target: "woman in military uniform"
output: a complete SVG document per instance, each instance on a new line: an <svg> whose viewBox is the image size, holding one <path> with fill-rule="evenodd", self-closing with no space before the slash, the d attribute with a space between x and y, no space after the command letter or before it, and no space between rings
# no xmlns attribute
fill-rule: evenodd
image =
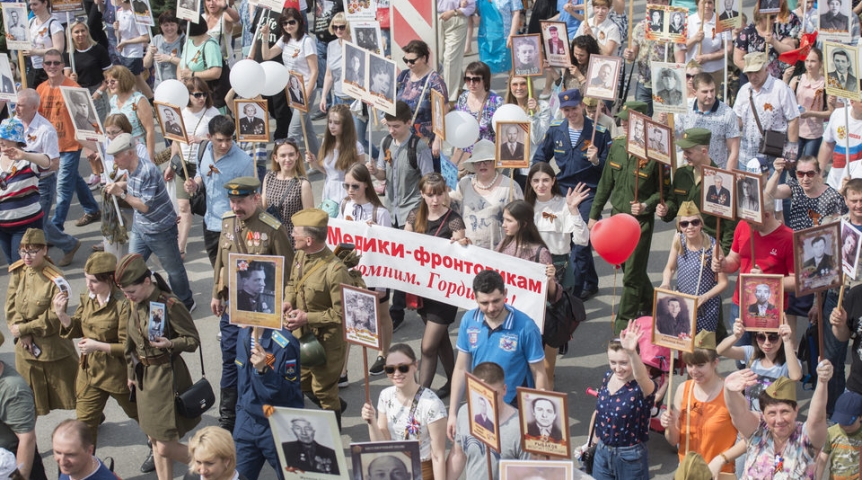
<svg viewBox="0 0 862 480"><path fill-rule="evenodd" d="M54 296L53 308L61 323L60 336L66 339L80 338L78 345L82 355L79 364L76 389L77 405L76 409L77 419L89 426L95 445L99 426L108 398L113 397L130 419L137 421L137 405L130 401L124 352L128 319L130 315L130 305L114 282L117 259L112 253L98 252L90 256L84 267L84 274L88 292L81 294L79 304L71 318L66 312L70 294L61 291Z"/></svg>
<svg viewBox="0 0 862 480"><path fill-rule="evenodd" d="M173 461L189 464L190 460L188 447L178 441L200 422L200 417L191 419L180 416L175 407L175 392L187 390L192 384L188 369L181 357L181 352L194 352L199 346L199 336L188 310L171 291L163 279L149 270L141 255L129 254L121 259L115 272L115 280L131 304L125 347L125 353L129 388L136 391L139 425L152 442L157 475L160 480L171 480L173 476ZM150 302L159 302L165 304L164 335L151 341L147 337Z"/></svg>
<svg viewBox="0 0 862 480"><path fill-rule="evenodd" d="M74 409L77 354L71 341L60 337L60 322L51 307L52 299L63 289L69 289L68 283L47 255L47 243L42 229L29 229L24 233L18 250L22 259L9 266L10 275L5 308L7 324L16 341L15 353L17 370L33 390L37 415L45 415L55 409Z"/></svg>

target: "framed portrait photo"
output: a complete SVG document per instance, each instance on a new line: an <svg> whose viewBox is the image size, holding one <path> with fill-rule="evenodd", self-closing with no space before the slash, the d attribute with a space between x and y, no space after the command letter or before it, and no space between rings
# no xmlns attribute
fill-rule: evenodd
<svg viewBox="0 0 862 480"><path fill-rule="evenodd" d="M747 331L757 332L758 331L777 332L783 318L784 302L783 275L749 274L740 274L739 279L739 299L740 317Z"/></svg>
<svg viewBox="0 0 862 480"><path fill-rule="evenodd" d="M684 64L678 63L651 62L651 70L653 85L653 99L654 111L668 113L681 113L683 114L687 112L687 88Z"/></svg>
<svg viewBox="0 0 862 480"><path fill-rule="evenodd" d="M383 478L422 478L422 463L419 451L419 440L406 440L398 442L367 442L350 444L350 458L353 463L353 474L352 479L359 480L375 480Z"/></svg>
<svg viewBox="0 0 862 480"><path fill-rule="evenodd" d="M541 34L531 34L529 35L520 35L512 36L512 48L511 50L514 75L526 77L543 75L542 48Z"/></svg>
<svg viewBox="0 0 862 480"><path fill-rule="evenodd" d="M823 42L826 73L826 94L858 101L862 100L862 93L859 89L858 58L858 47L854 47L840 43L832 42Z"/></svg>
<svg viewBox="0 0 862 480"><path fill-rule="evenodd" d="M718 32L736 29L742 26L742 17L740 13L742 10L742 0L717 0L715 13L718 17L719 24L718 27Z"/></svg>
<svg viewBox="0 0 862 480"><path fill-rule="evenodd" d="M27 3L2 3L2 11L7 50L27 50L32 49L33 44L28 22Z"/></svg>
<svg viewBox="0 0 862 480"><path fill-rule="evenodd" d="M656 288L654 294L652 343L656 345L687 352L694 352L694 338L696 330L697 310L697 297L666 289Z"/></svg>
<svg viewBox="0 0 862 480"><path fill-rule="evenodd" d="M646 137L645 133L646 123L649 117L634 111L629 111L628 129L627 136L627 142L626 146L628 153L643 159L647 159L646 150Z"/></svg>
<svg viewBox="0 0 862 480"><path fill-rule="evenodd" d="M56 13L67 12L82 12L85 10L83 2L80 0L57 0L51 2L51 7L52 11Z"/></svg>
<svg viewBox="0 0 862 480"><path fill-rule="evenodd" d="M497 143L496 141L497 153L497 159L496 168L528 168L530 165L530 122L498 121L496 127Z"/></svg>
<svg viewBox="0 0 862 480"><path fill-rule="evenodd" d="M155 23L152 14L149 0L131 0L132 9L135 16L135 22L140 25L155 26Z"/></svg>
<svg viewBox="0 0 862 480"><path fill-rule="evenodd" d="M672 160L673 132L670 127L646 118L645 123L646 134L645 139L645 144L646 158L658 162L671 166Z"/></svg>
<svg viewBox="0 0 862 480"><path fill-rule="evenodd" d="M477 377L467 372L466 379L467 402L470 424L470 434L477 439L496 451L500 452L499 419L499 407L495 391Z"/></svg>
<svg viewBox="0 0 862 480"><path fill-rule="evenodd" d="M562 393L518 387L517 390L522 437L521 442L523 450L529 453L569 458L571 450L568 423L567 395Z"/></svg>
<svg viewBox="0 0 862 480"><path fill-rule="evenodd" d="M843 281L842 272L842 263L837 256L841 251L841 239L840 222L835 222L794 232L794 256L797 296L802 296L822 290L839 287Z"/></svg>
<svg viewBox="0 0 862 480"><path fill-rule="evenodd" d="M395 100L396 63L380 55L368 53L368 84L367 93L365 97L369 102L373 106L391 115L395 115Z"/></svg>
<svg viewBox="0 0 862 480"><path fill-rule="evenodd" d="M515 460L501 459L499 463L500 480L532 480L536 479L549 480L568 480L573 478L573 471L574 465L571 460L562 461L544 460Z"/></svg>
<svg viewBox="0 0 862 480"><path fill-rule="evenodd" d="M645 34L647 39L654 40L663 38L665 29L665 14L666 10L665 5L649 4L646 7L646 13L647 23L645 26Z"/></svg>
<svg viewBox="0 0 862 480"><path fill-rule="evenodd" d="M177 106L159 102L154 102L160 125L164 138L184 143L188 143L187 134L181 109Z"/></svg>
<svg viewBox="0 0 862 480"><path fill-rule="evenodd" d="M17 93L15 83L15 79L9 59L8 55L5 53L0 53L0 100L6 100L14 103L17 102Z"/></svg>
<svg viewBox="0 0 862 480"><path fill-rule="evenodd" d="M616 97L618 85L617 81L622 63L622 57L616 57L597 55L591 55L589 61L586 86L586 89L583 96L604 100L614 101Z"/></svg>
<svg viewBox="0 0 862 480"><path fill-rule="evenodd" d="M825 40L836 41L849 41L851 37L850 29L853 4L852 0L826 0L817 2L819 20L818 37Z"/></svg>
<svg viewBox="0 0 862 480"><path fill-rule="evenodd" d="M843 272L846 275L855 280L857 276L857 271L859 260L860 247L862 247L862 233L846 220L841 220L841 227L842 249L841 249Z"/></svg>
<svg viewBox="0 0 862 480"><path fill-rule="evenodd" d="M445 140L445 116L448 112L448 102L438 90L430 89L432 109L432 132L443 140Z"/></svg>
<svg viewBox="0 0 862 480"><path fill-rule="evenodd" d="M103 142L105 138L101 121L98 116L92 99L88 89L79 87L71 87L61 86L60 91L69 114L72 123L75 130L75 136L77 140Z"/></svg>
<svg viewBox="0 0 862 480"><path fill-rule="evenodd" d="M545 21L540 21L544 50L549 66L565 68L571 66L570 46L568 40L567 26L565 22Z"/></svg>
<svg viewBox="0 0 862 480"><path fill-rule="evenodd" d="M281 330L282 326L282 311L284 284L284 258L280 256L258 255L231 253L228 260L230 303L230 323L235 325L259 327ZM237 239L257 245L270 241L264 233L255 233L252 239Z"/></svg>
<svg viewBox="0 0 862 480"><path fill-rule="evenodd" d="M677 43L685 43L687 34L687 27L688 7L681 7L667 6L665 12L665 24L666 28L664 36L668 40Z"/></svg>
<svg viewBox="0 0 862 480"><path fill-rule="evenodd" d="M347 342L375 349L380 349L378 315L378 303L379 297L375 291L350 286L345 284L341 284L343 311L344 336Z"/></svg>
<svg viewBox="0 0 862 480"><path fill-rule="evenodd" d="M731 172L714 167L706 166L702 166L702 172L701 195L701 212L709 214L730 220L735 220L735 186L734 177Z"/></svg>
<svg viewBox="0 0 862 480"><path fill-rule="evenodd" d="M763 175L736 170L733 170L736 181L736 192L737 196L736 209L736 216L738 220L744 220L757 225L763 225L763 211L762 207L763 199Z"/></svg>
<svg viewBox="0 0 862 480"><path fill-rule="evenodd" d="M309 108L308 101L306 93L304 79L303 75L295 71L289 71L289 77L287 85L285 88L289 107L303 112L308 114Z"/></svg>
<svg viewBox="0 0 862 480"><path fill-rule="evenodd" d="M347 478L348 470L340 435L334 411L325 410L279 407L273 407L269 421L279 460L281 466L303 471L301 475L288 473L285 478L298 478L312 480L331 480ZM314 456L305 453L310 448L314 448Z"/></svg>
<svg viewBox="0 0 862 480"><path fill-rule="evenodd" d="M267 104L265 100L234 100L234 111L236 115L236 138L241 142L269 142L269 113ZM300 89L303 93L306 89Z"/></svg>
<svg viewBox="0 0 862 480"><path fill-rule="evenodd" d="M757 0L759 7L759 12L762 14L775 14L780 12L780 0Z"/></svg>
<svg viewBox="0 0 862 480"><path fill-rule="evenodd" d="M367 52L350 42L344 41L343 44L342 67L343 76L342 91L353 98L363 100L368 85L367 76Z"/></svg>
<svg viewBox="0 0 862 480"><path fill-rule="evenodd" d="M356 45L360 48L373 53L380 54L382 45L380 23L376 21L366 21L362 22L350 22L351 37Z"/></svg>
<svg viewBox="0 0 862 480"><path fill-rule="evenodd" d="M177 9L176 14L177 18L197 24L200 19L200 6L201 0L177 0Z"/></svg>
<svg viewBox="0 0 862 480"><path fill-rule="evenodd" d="M164 337L165 333L166 315L165 303L155 302L150 301L150 306L148 323L147 336L149 341L154 341L160 337Z"/></svg>

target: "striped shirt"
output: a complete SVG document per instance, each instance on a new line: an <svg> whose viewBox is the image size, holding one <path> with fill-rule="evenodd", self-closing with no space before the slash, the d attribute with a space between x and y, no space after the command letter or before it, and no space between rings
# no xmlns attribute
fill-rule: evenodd
<svg viewBox="0 0 862 480"><path fill-rule="evenodd" d="M576 130L569 127L568 131L572 147L576 146L578 142L582 132L582 129Z"/></svg>
<svg viewBox="0 0 862 480"><path fill-rule="evenodd" d="M10 166L8 170L0 173L0 214L0 228L15 228L29 224L42 218L44 214L39 203L40 197L38 188L40 168L36 165L24 160L20 160ZM5 180L5 185L1 182Z"/></svg>
<svg viewBox="0 0 862 480"><path fill-rule="evenodd" d="M127 193L138 198L150 208L145 214L135 208L133 224L132 228L134 232L145 234L154 234L165 231L176 225L177 216L167 192L165 184L159 168L147 160L139 159L138 165L128 178Z"/></svg>

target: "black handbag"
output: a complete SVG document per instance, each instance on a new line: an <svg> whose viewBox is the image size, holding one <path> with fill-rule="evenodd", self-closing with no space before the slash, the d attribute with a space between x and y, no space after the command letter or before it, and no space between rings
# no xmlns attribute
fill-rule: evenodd
<svg viewBox="0 0 862 480"><path fill-rule="evenodd" d="M761 142L757 153L772 157L782 157L784 153L784 148L787 138L786 132L771 130L764 130L761 124L753 99L753 90L750 90L750 106L758 128L762 136Z"/></svg>
<svg viewBox="0 0 862 480"><path fill-rule="evenodd" d="M198 347L201 363L202 378L195 383L183 392L179 392L176 386L176 376L174 376L175 390L176 391L175 402L177 412L184 418L194 419L199 417L216 403L213 388L205 376L203 356L202 355L202 346ZM173 368L173 358L171 361Z"/></svg>
<svg viewBox="0 0 862 480"><path fill-rule="evenodd" d="M205 215L207 210L206 197L206 190L205 183L202 182L197 190L194 195L191 195L189 200L192 213L196 215L203 216Z"/></svg>
<svg viewBox="0 0 862 480"><path fill-rule="evenodd" d="M595 423L591 431L588 442L588 446L586 450L582 451L580 460L581 466L581 470L590 475L593 473L594 460L597 447L597 444L593 444L593 440L595 431Z"/></svg>

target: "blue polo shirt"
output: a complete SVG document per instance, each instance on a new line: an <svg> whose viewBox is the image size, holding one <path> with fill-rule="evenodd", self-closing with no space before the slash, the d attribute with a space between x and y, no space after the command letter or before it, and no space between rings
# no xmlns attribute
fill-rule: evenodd
<svg viewBox="0 0 862 480"><path fill-rule="evenodd" d="M237 177L246 176L256 176L255 166L250 157L234 143L229 151L217 161L213 162L213 146L211 142L207 145L198 168L196 177L202 179L206 189L206 197L207 209L204 220L206 230L220 233L222 225L222 216L230 209L229 198L224 185Z"/></svg>
<svg viewBox="0 0 862 480"><path fill-rule="evenodd" d="M544 355L541 334L534 321L525 314L508 305L504 305L509 313L503 323L497 328L492 330L485 320L484 315L479 309L468 311L462 317L457 340L457 349L462 352L471 354L472 358L471 370L482 362L492 362L500 365L505 373L505 382L507 387L506 402L510 404L516 395L516 388L520 386L535 387L535 382L528 364L544 361Z"/></svg>

